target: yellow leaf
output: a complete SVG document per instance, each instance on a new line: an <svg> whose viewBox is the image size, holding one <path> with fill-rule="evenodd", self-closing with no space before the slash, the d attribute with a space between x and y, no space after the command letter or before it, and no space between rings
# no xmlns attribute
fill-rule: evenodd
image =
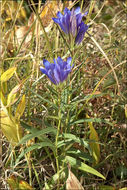
<svg viewBox="0 0 127 190"><path fill-rule="evenodd" d="M26 12L24 8L22 6L21 10L21 14L20 15L24 18L26 18Z"/></svg>
<svg viewBox="0 0 127 190"><path fill-rule="evenodd" d="M1 90L0 92L0 96L1 102L5 107L6 103L6 100Z"/></svg>
<svg viewBox="0 0 127 190"><path fill-rule="evenodd" d="M25 189L29 190L33 190L33 188L26 182L22 180L22 181L19 182L19 189L22 190L27 190Z"/></svg>
<svg viewBox="0 0 127 190"><path fill-rule="evenodd" d="M8 178L7 181L11 190L14 190L19 188L17 179L13 176L12 176Z"/></svg>
<svg viewBox="0 0 127 190"><path fill-rule="evenodd" d="M16 176L12 176L8 178L7 181L11 190L17 190L15 189L19 190L17 189L24 190L33 190L33 188L26 182L22 180L19 181L18 178L14 177Z"/></svg>
<svg viewBox="0 0 127 190"><path fill-rule="evenodd" d="M100 158L100 145L98 144L99 138L97 133L93 126L92 122L88 122L88 124L90 128L90 138L89 136L90 140L93 140L97 142L91 142L90 145L92 152L93 157L95 161L94 160L94 164L97 164L99 162ZM87 118L90 118L88 117L90 116L86 115Z"/></svg>
<svg viewBox="0 0 127 190"><path fill-rule="evenodd" d="M7 112L6 108L3 109L6 111L1 111L0 115L1 119L0 117L1 121L1 129L3 133L11 144L13 145L11 146L16 146L17 144L20 140L22 136L22 130L20 124L16 122L14 117L12 116L10 117L7 113Z"/></svg>
<svg viewBox="0 0 127 190"><path fill-rule="evenodd" d="M25 95L23 95L21 100L17 107L15 115L15 118L19 120L23 113L25 109Z"/></svg>
<svg viewBox="0 0 127 190"><path fill-rule="evenodd" d="M73 189L78 190L84 190L83 186L81 184L75 175L71 172L70 167L69 169L69 173L66 183L66 190L75 190Z"/></svg>
<svg viewBox="0 0 127 190"><path fill-rule="evenodd" d="M1 82L5 82L9 80L13 75L16 70L16 67L13 67L4 72L1 76Z"/></svg>
<svg viewBox="0 0 127 190"><path fill-rule="evenodd" d="M11 91L8 96L7 102L7 106L10 106L15 103L16 99L16 94L12 94Z"/></svg>
<svg viewBox="0 0 127 190"><path fill-rule="evenodd" d="M118 189L121 190L127 190L127 187L123 187L125 188Z"/></svg>
<svg viewBox="0 0 127 190"><path fill-rule="evenodd" d="M21 89L22 84L19 84L15 86L9 94L7 100L7 106L9 106L15 103L17 99L17 97L16 99L17 94Z"/></svg>
<svg viewBox="0 0 127 190"><path fill-rule="evenodd" d="M1 87L3 94L6 94L7 92L7 82L3 82L5 83L1 83Z"/></svg>

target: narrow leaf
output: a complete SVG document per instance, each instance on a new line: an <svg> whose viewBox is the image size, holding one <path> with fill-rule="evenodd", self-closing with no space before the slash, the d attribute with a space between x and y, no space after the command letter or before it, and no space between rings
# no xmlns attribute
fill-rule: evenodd
<svg viewBox="0 0 127 190"><path fill-rule="evenodd" d="M87 119L82 119L75 121L69 123L70 126L76 124L84 123L85 122L89 122L102 123L106 123L112 126L114 125L110 122L106 120L98 118L85 118Z"/></svg>
<svg viewBox="0 0 127 190"><path fill-rule="evenodd" d="M88 122L88 124L90 128L90 138L89 136L90 140L93 140L97 142L91 142L90 145L92 152L93 157L95 161L94 160L94 164L98 164L100 160L100 145L98 144L99 138L97 133L93 126L92 122ZM90 116L86 115L87 118L90 118L88 117Z"/></svg>
<svg viewBox="0 0 127 190"><path fill-rule="evenodd" d="M116 190L116 188L111 186L104 185L100 185L102 186L99 186L99 190ZM120 189L119 188L119 190L120 190ZM121 188L121 190L122 190L122 189ZM126 188L126 190L127 190L127 189Z"/></svg>
<svg viewBox="0 0 127 190"><path fill-rule="evenodd" d="M72 140L75 142L76 142L87 148L89 151L90 149L88 142L80 138L75 136L75 135L68 133L63 133L63 134L59 136L62 137L62 136L67 139Z"/></svg>
<svg viewBox="0 0 127 190"><path fill-rule="evenodd" d="M48 133L55 133L56 135L56 129L49 127L47 128L46 128L42 130L36 132L32 134L29 134L23 137L19 143L20 144L26 143L27 141L33 138L38 137L41 135Z"/></svg>
<svg viewBox="0 0 127 190"><path fill-rule="evenodd" d="M1 76L1 82L5 82L9 80L13 75L16 70L16 67L13 67L4 72Z"/></svg>
<svg viewBox="0 0 127 190"><path fill-rule="evenodd" d="M27 153L32 151L36 149L39 149L43 147L51 147L52 150L54 150L54 144L53 143L45 142L40 142L42 143L38 143L34 144L31 146L22 151L18 158L17 157L16 164L17 164L22 157Z"/></svg>
<svg viewBox="0 0 127 190"><path fill-rule="evenodd" d="M105 179L105 177L103 175L93 168L87 165L82 162L81 161L69 156L66 156L65 160L67 164L69 162L71 166L75 168L83 171L86 172L93 174L101 178Z"/></svg>
<svg viewBox="0 0 127 190"><path fill-rule="evenodd" d="M85 161L90 162L92 163L93 159L92 158L89 154L84 152L80 150L78 150L74 148L70 148L67 152L67 155L71 155L69 156L74 155L76 156L74 157L80 158Z"/></svg>
<svg viewBox="0 0 127 190"><path fill-rule="evenodd" d="M23 95L21 100L17 107L15 115L15 118L19 120L23 113L25 109L25 95Z"/></svg>

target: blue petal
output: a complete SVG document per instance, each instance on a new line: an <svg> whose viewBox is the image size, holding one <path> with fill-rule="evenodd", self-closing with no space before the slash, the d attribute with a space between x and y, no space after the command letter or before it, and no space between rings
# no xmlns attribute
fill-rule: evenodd
<svg viewBox="0 0 127 190"><path fill-rule="evenodd" d="M61 80L60 79L60 69L57 63L55 66L54 72L54 76L57 83L58 84L59 84Z"/></svg>
<svg viewBox="0 0 127 190"><path fill-rule="evenodd" d="M65 23L66 33L69 34L70 32L70 20L71 14L67 14L65 17Z"/></svg>
<svg viewBox="0 0 127 190"><path fill-rule="evenodd" d="M76 14L77 26L78 28L81 23L83 15L79 14L77 16Z"/></svg>
<svg viewBox="0 0 127 190"><path fill-rule="evenodd" d="M66 71L64 71L63 76L63 81L67 79L66 78L68 77L68 74L72 71L70 70Z"/></svg>
<svg viewBox="0 0 127 190"><path fill-rule="evenodd" d="M72 9L71 14L70 20L71 26L71 33L73 36L74 38L77 32L77 23L76 16L74 10L75 9Z"/></svg>
<svg viewBox="0 0 127 190"><path fill-rule="evenodd" d="M75 13L76 15L80 13L81 13L80 7L78 7L75 9Z"/></svg>
<svg viewBox="0 0 127 190"><path fill-rule="evenodd" d="M59 23L58 23L63 31L67 34L68 34L68 32L66 28L67 28L66 25L66 21L64 17L60 19Z"/></svg>
<svg viewBox="0 0 127 190"><path fill-rule="evenodd" d="M67 67L68 62L67 64L67 62L63 62L63 66L62 68L64 71Z"/></svg>
<svg viewBox="0 0 127 190"><path fill-rule="evenodd" d="M57 83L55 79L54 74L52 70L49 70L48 73L48 77L54 84L58 84Z"/></svg>
<svg viewBox="0 0 127 190"><path fill-rule="evenodd" d="M64 9L64 14L69 14L67 13L71 14L71 11L67 8Z"/></svg>
<svg viewBox="0 0 127 190"><path fill-rule="evenodd" d="M61 29L67 34L69 33L68 20L68 15L66 15L61 19L60 23L61 21L60 25Z"/></svg>
<svg viewBox="0 0 127 190"><path fill-rule="evenodd" d="M66 62L65 62L60 58L62 57L58 57L56 61L54 58L54 63L50 63L46 60L44 58L43 63L45 67L46 68L40 67L41 72L47 75L47 76L50 80L50 81L56 85L60 83L61 82L62 82L66 79L68 75L71 71L73 66L71 66L71 64L72 58L70 57L68 57Z"/></svg>
<svg viewBox="0 0 127 190"><path fill-rule="evenodd" d="M72 58L70 57L68 57L67 60L67 64L71 65Z"/></svg>
<svg viewBox="0 0 127 190"><path fill-rule="evenodd" d="M43 64L45 67L47 71L50 67L52 65L45 59L43 60Z"/></svg>
<svg viewBox="0 0 127 190"><path fill-rule="evenodd" d="M52 72L55 68L55 64L52 63L50 66L50 70L52 70Z"/></svg>
<svg viewBox="0 0 127 190"><path fill-rule="evenodd" d="M42 73L47 75L47 71L43 68L40 68L40 70Z"/></svg>
<svg viewBox="0 0 127 190"><path fill-rule="evenodd" d="M57 62L61 69L62 67L63 69L63 61L59 56L57 59Z"/></svg>
<svg viewBox="0 0 127 190"><path fill-rule="evenodd" d="M60 24L60 19L58 18L52 18L52 19L55 23Z"/></svg>
<svg viewBox="0 0 127 190"><path fill-rule="evenodd" d="M75 40L76 44L80 44L84 37L84 35L88 28L88 25L87 25L82 22L79 29L78 33Z"/></svg>
<svg viewBox="0 0 127 190"><path fill-rule="evenodd" d="M57 17L60 18L64 17L63 16L59 10L57 13Z"/></svg>
<svg viewBox="0 0 127 190"><path fill-rule="evenodd" d="M54 59L54 64L57 64L56 60L54 58L53 61Z"/></svg>

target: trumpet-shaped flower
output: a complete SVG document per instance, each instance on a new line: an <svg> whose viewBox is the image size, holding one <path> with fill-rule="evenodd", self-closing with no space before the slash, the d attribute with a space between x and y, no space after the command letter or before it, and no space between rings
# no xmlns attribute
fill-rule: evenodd
<svg viewBox="0 0 127 190"><path fill-rule="evenodd" d="M65 81L67 77L70 72L71 72L73 65L71 67L71 63L72 59L71 57L68 57L66 62L61 59L59 56L56 61L54 58L54 63L50 63L46 60L44 58L43 63L43 64L45 67L46 68L40 67L41 72L44 74L46 74L51 81L52 82L57 85L58 84L64 81L64 79Z"/></svg>
<svg viewBox="0 0 127 190"><path fill-rule="evenodd" d="M72 35L74 39L75 37L75 42L77 45L81 43L84 37L84 35L88 28L88 25L84 24L83 20L82 22L82 17L88 14L87 13L87 12L84 14L81 13L80 8L80 7L75 8L77 9L72 9L72 11L71 11L67 8L64 9L64 15L60 12L58 10L57 17L59 18L51 18L53 19L55 23L59 24L59 25L64 32L69 35Z"/></svg>

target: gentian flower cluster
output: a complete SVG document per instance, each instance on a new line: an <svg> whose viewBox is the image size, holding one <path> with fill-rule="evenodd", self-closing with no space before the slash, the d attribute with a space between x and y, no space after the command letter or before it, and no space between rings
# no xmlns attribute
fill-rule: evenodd
<svg viewBox="0 0 127 190"><path fill-rule="evenodd" d="M64 32L69 35L72 35L73 38L75 38L75 42L78 46L81 43L84 37L84 35L88 28L88 25L84 24L84 22L82 20L83 16L87 15L87 12L84 14L81 13L80 8L80 7L75 8L77 9L72 9L72 11L71 11L67 8L64 9L64 15L62 15L62 13L58 11L57 16L59 18L51 18L53 19L55 23L59 24L59 25Z"/></svg>
<svg viewBox="0 0 127 190"><path fill-rule="evenodd" d="M52 82L56 85L64 81L64 79L65 81L67 77L70 72L71 72L73 65L71 67L71 63L72 59L71 57L68 57L66 62L64 61L59 57L58 57L56 61L54 58L54 63L50 63L46 60L44 58L43 63L43 64L45 67L46 68L41 67L40 69L44 75L45 73L51 81Z"/></svg>

